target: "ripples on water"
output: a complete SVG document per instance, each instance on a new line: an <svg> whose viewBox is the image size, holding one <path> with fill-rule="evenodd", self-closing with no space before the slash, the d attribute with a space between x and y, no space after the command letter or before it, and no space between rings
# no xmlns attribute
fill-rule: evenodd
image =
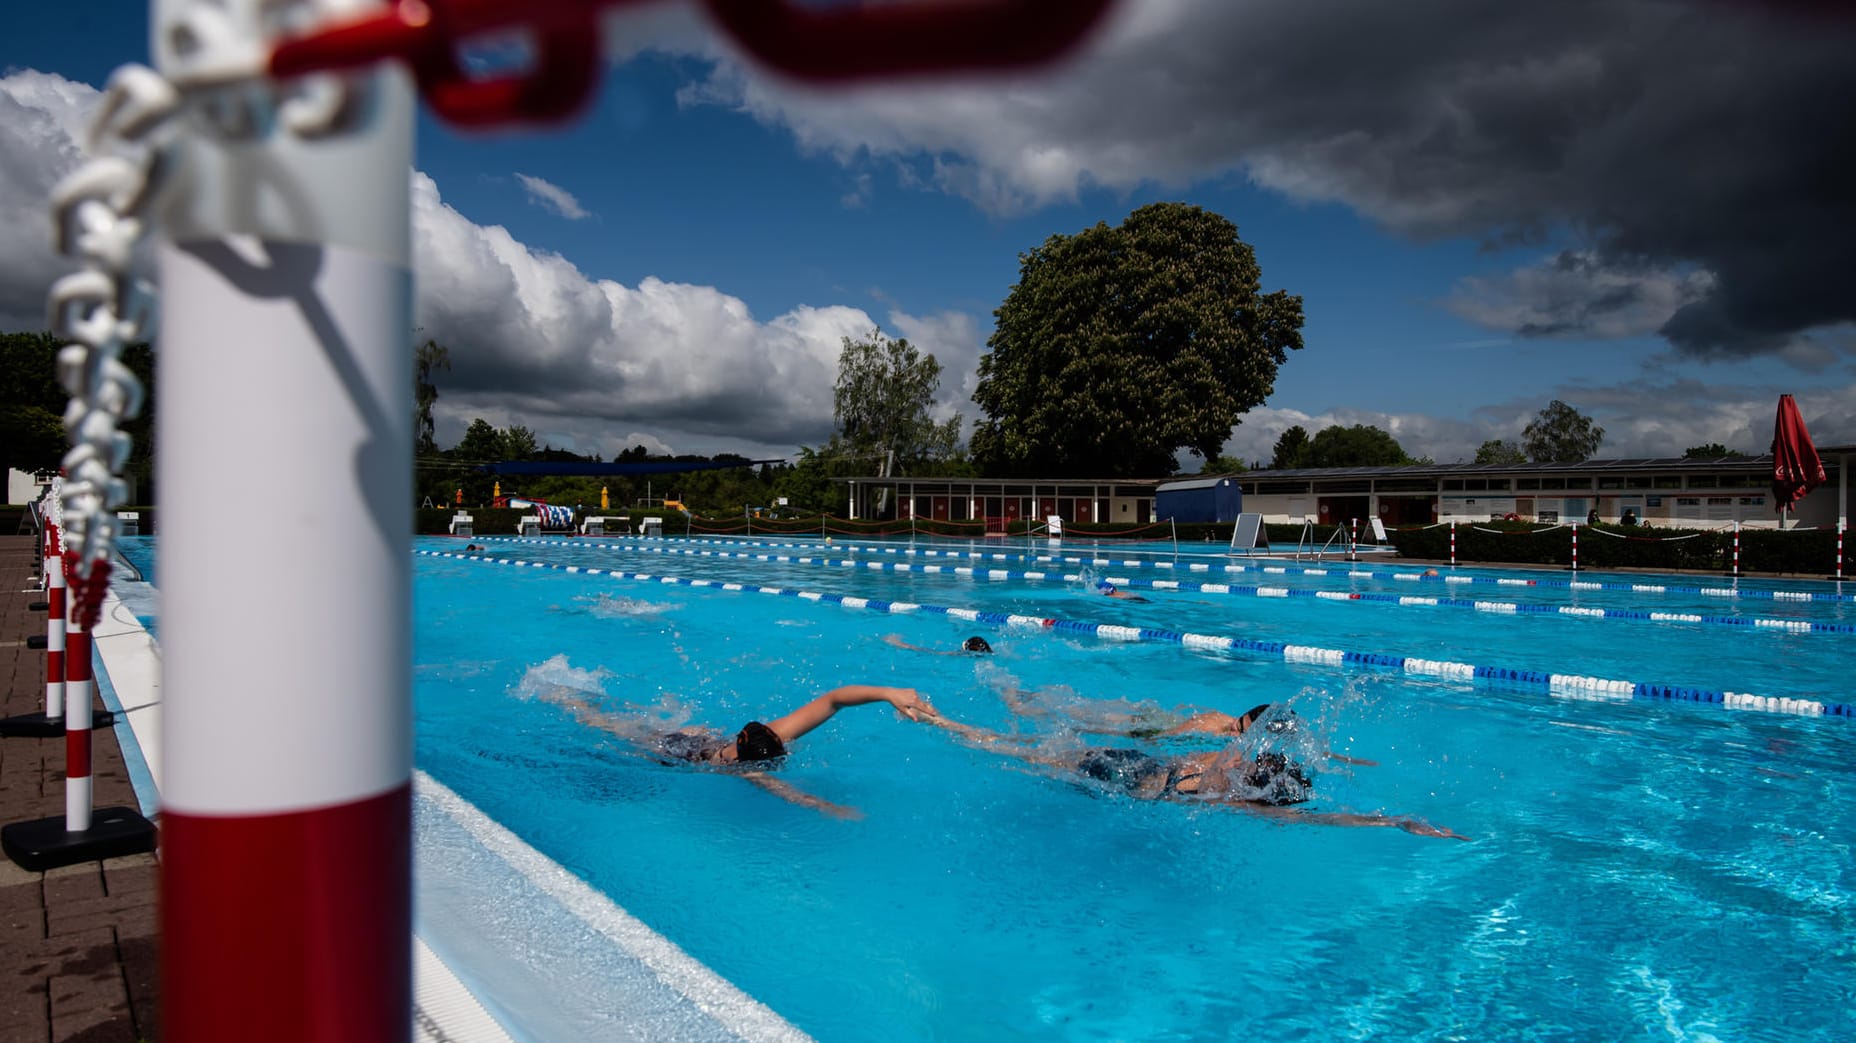
<svg viewBox="0 0 1856 1043"><path fill-rule="evenodd" d="M975 627L946 617L884 615L780 598L447 562L421 571L419 640L420 764L749 992L822 1040L913 1039L1541 1038L1834 1039L1853 1035L1837 997L1854 991L1851 724L1667 704L1560 701L1535 694L1013 629L986 632L997 654L982 658L897 649L886 634L932 651L954 649ZM731 777L626 757L554 702L569 697L663 721L725 728L775 715L850 680L916 687L952 717L1052 744L1134 745L1081 731L1075 720L1126 715L1161 722L1197 706L1238 714L1263 701L1295 710L1293 733L1252 732L1241 753L1269 740L1315 768L1316 809L1415 814L1471 835L1473 844L1418 838L1390 829L1313 828L1190 803L1157 804L1051 777L870 706L851 709L797 744L779 773L786 782L864 813L848 823L789 805ZM1321 604L1368 635L1415 644L1524 640L1545 659L1602 641L1609 661L1678 674L1745 653L1735 631L1650 640L1628 624L1411 613ZM1052 596L914 577L912 596L956 604L994 596L1043 614L1171 626L1188 610L1242 634L1283 624L1230 604L1130 606L1065 588ZM1846 638L1825 635L1799 647L1847 663ZM1146 744L1159 756L1221 746L1215 738ZM1028 691L1045 713L1012 714L1002 691ZM1774 683L1786 676L1739 661L1734 669ZM816 569L810 587L851 581ZM1328 749L1377 764L1325 761Z"/></svg>

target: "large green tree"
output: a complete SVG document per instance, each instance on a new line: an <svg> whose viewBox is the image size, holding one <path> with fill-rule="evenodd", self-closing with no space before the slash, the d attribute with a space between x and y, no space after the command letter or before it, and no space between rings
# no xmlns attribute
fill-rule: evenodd
<svg viewBox="0 0 1856 1043"><path fill-rule="evenodd" d="M1355 424L1349 427L1332 426L1322 430L1311 439L1302 454L1302 466L1316 468L1390 466L1408 465L1415 462L1392 435L1375 426Z"/></svg>
<svg viewBox="0 0 1856 1043"><path fill-rule="evenodd" d="M451 367L448 349L429 337L424 343L417 346L414 353L415 369L414 395L416 452L422 455L434 453L437 449L434 437L433 407L438 397L438 390L432 381L434 373L439 370L449 371Z"/></svg>
<svg viewBox="0 0 1856 1043"><path fill-rule="evenodd" d="M1309 440L1308 431L1299 425L1295 425L1285 430L1274 445L1271 465L1272 469L1294 469L1304 466L1303 460L1306 453Z"/></svg>
<svg viewBox="0 0 1856 1043"><path fill-rule="evenodd" d="M882 466L899 468L896 474L925 462L950 459L957 452L962 421L959 414L939 424L930 415L943 369L933 354L924 355L905 339L887 337L880 329L875 329L859 340L843 338L834 398L835 425L833 454L882 461Z"/></svg>
<svg viewBox="0 0 1856 1043"><path fill-rule="evenodd" d="M1530 461L1537 463L1576 463L1594 456L1602 443L1604 430L1579 411L1556 398L1525 427L1523 434L1523 446Z"/></svg>
<svg viewBox="0 0 1856 1043"><path fill-rule="evenodd" d="M1259 264L1228 219L1199 207L1164 202L1136 209L1116 228L1100 223L1073 236L1057 235L1020 256L1020 277L995 315L997 324L981 362L975 400L984 412L969 446L981 473L1000 475L1116 476L1172 474L1180 447L1206 459L1217 455L1244 413L1266 400L1286 353L1301 348L1302 299L1282 291L1261 294Z"/></svg>
<svg viewBox="0 0 1856 1043"><path fill-rule="evenodd" d="M0 474L8 467L29 471L57 469L70 445L63 419L69 396L57 380L56 356L65 343L46 333L0 333ZM133 484L138 502L152 502L154 465L153 412L155 403L154 356L148 343L126 345L119 358L142 382L145 394L141 415L124 421L121 429L132 438L132 450L122 472Z"/></svg>

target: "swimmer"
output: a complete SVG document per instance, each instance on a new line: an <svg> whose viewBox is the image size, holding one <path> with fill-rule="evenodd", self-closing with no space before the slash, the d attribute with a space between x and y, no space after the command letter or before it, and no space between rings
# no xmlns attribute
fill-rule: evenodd
<svg viewBox="0 0 1856 1043"><path fill-rule="evenodd" d="M464 548L464 553L474 553L483 552L488 549L481 545L477 545L473 543L468 545Z"/></svg>
<svg viewBox="0 0 1856 1043"><path fill-rule="evenodd" d="M1091 780L1119 790L1136 800L1193 802L1313 824L1362 827L1394 827L1416 835L1464 840L1468 837L1408 816L1308 811L1293 807L1313 799L1313 782L1303 765L1273 751L1234 756L1230 751L1203 751L1175 757L1156 757L1138 749L1114 747L1050 748L1028 743L1023 737L989 731L946 718L931 709L913 719L945 729L967 745L1027 763L1054 777Z"/></svg>
<svg viewBox="0 0 1856 1043"><path fill-rule="evenodd" d="M964 654L987 655L994 651L985 638L975 635L967 638L958 650L944 650L929 648L908 643L898 634L884 635L883 641L896 647L911 650L944 655L959 655Z"/></svg>
<svg viewBox="0 0 1856 1043"><path fill-rule="evenodd" d="M1054 700L1050 694L1005 687L999 694L1013 715L1049 719L1061 714L1065 724L1085 733L1116 735L1145 740L1200 736L1239 738L1262 720L1265 730L1278 735L1296 730L1300 719L1291 708L1271 713L1273 704L1260 704L1235 717L1221 711L1182 706L1169 711L1150 704L1110 703L1073 697L1066 700ZM1330 760L1356 766L1377 767L1377 762L1329 752L1324 755Z"/></svg>
<svg viewBox="0 0 1856 1043"><path fill-rule="evenodd" d="M1104 596L1136 602L1147 602L1150 600L1140 595L1120 590L1107 581L1097 581L1095 590Z"/></svg>
<svg viewBox="0 0 1856 1043"><path fill-rule="evenodd" d="M541 698L564 707L581 723L610 732L640 752L667 763L680 762L715 770L728 771L789 802L841 818L862 817L858 809L829 802L772 776L763 770L787 754L789 744L819 727L844 708L880 702L891 704L902 718L921 721L935 712L913 689L866 685L847 685L832 690L769 723L750 721L730 738L718 730L696 727L665 731L658 720L645 715L621 715L595 707L569 688L542 694Z"/></svg>
<svg viewBox="0 0 1856 1043"><path fill-rule="evenodd" d="M1440 575L1439 571L1435 568L1429 568L1421 575L1426 578L1437 577Z"/></svg>

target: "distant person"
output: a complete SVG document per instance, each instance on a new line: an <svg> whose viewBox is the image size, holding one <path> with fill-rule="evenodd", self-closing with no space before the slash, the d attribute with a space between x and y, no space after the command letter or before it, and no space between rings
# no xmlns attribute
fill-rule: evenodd
<svg viewBox="0 0 1856 1043"><path fill-rule="evenodd" d="M1106 580L1097 581L1095 588L1098 593L1108 597L1137 602L1149 602L1148 598L1129 592L1120 590Z"/></svg>
<svg viewBox="0 0 1856 1043"><path fill-rule="evenodd" d="M464 548L464 553L474 553L483 552L488 549L481 545L477 545L473 543L468 545Z"/></svg>
<svg viewBox="0 0 1856 1043"><path fill-rule="evenodd" d="M1435 568L1427 568L1422 574L1423 577L1428 578L1432 578L1441 576L1439 570Z"/></svg>
<svg viewBox="0 0 1856 1043"><path fill-rule="evenodd" d="M1394 827L1417 835L1467 840L1453 831L1406 816L1304 811L1293 806L1312 800L1313 784L1303 765L1271 750L1247 755L1231 749L1199 752L1176 757L1158 757L1134 748L1046 746L1029 742L1023 737L989 731L949 719L931 708L913 719L945 729L969 745L1032 765L1055 777L1093 781L1121 791L1136 800L1192 802L1307 823L1359 827Z"/></svg>
<svg viewBox="0 0 1856 1043"><path fill-rule="evenodd" d="M683 763L732 773L787 801L841 818L861 817L857 809L825 801L765 772L788 753L788 745L826 722L843 708L878 702L890 703L900 716L917 721L934 711L913 689L850 684L832 690L769 723L749 721L732 736L703 726L664 731L660 720L647 714L621 714L594 707L579 692L565 688L541 694L542 699L568 709L579 722L610 732L641 753L672 763Z"/></svg>
<svg viewBox="0 0 1856 1043"><path fill-rule="evenodd" d="M908 643L899 634L884 635L883 641L896 647L933 654L948 655L960 655L964 654L987 655L994 651L984 637L975 635L966 639L958 649L950 650L929 648Z"/></svg>

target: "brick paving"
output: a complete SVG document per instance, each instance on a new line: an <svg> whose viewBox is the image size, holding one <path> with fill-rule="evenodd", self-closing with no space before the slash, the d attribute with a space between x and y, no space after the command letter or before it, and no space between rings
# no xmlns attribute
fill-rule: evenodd
<svg viewBox="0 0 1856 1043"><path fill-rule="evenodd" d="M135 1043L158 1040L157 919L158 861L154 855L138 855L36 873L0 858L0 1043ZM45 598L36 589L34 536L0 536L0 679L6 687L0 717L44 710L45 652L26 648L26 636L45 633L45 613L29 606ZM0 738L0 825L36 820L64 814L64 750L62 738ZM93 807L138 805L113 730L104 727L93 734Z"/></svg>

